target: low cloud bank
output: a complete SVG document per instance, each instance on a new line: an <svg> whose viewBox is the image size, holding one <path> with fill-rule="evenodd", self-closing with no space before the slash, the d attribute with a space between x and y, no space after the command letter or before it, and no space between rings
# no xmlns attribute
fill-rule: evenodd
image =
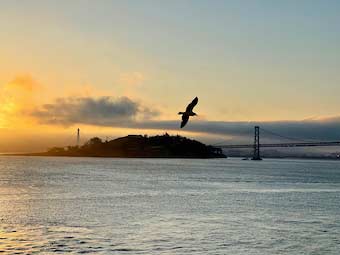
<svg viewBox="0 0 340 255"><path fill-rule="evenodd" d="M80 98L60 98L50 104L44 104L39 108L32 111L31 115L37 119L40 123L62 125L85 124L99 126L113 126L126 125L134 121L138 118L148 119L158 115L158 112L149 109L141 106L140 104L126 97L117 98L107 97L92 98L90 97L82 97Z"/></svg>
<svg viewBox="0 0 340 255"><path fill-rule="evenodd" d="M186 131L203 133L226 136L238 137L241 142L246 138L252 138L254 133L254 126L258 125L263 129L261 132L263 138L267 140L272 140L279 137L273 135L273 133L281 135L281 140L290 140L286 138L293 138L309 140L340 140L340 118L333 118L333 119L301 121L285 121L263 122L229 122L207 121L193 121L186 127ZM171 130L179 130L179 121L149 121L151 122L131 123L134 128L152 129Z"/></svg>
<svg viewBox="0 0 340 255"><path fill-rule="evenodd" d="M264 130L267 130L285 136L294 138L310 140L340 140L340 117L336 117L316 120L290 121L256 122L238 122L216 121L197 121L194 117L184 129L179 129L180 119L169 121L157 121L152 120L159 115L158 111L153 110L142 106L141 104L126 97L119 98L105 97L94 98L88 97L82 97L80 98L62 98L58 99L52 103L43 105L39 108L34 110L32 114L40 123L69 126L77 124L84 124L96 126L114 127L138 129L152 129L166 131L175 131L179 132L183 130L191 132L234 137L233 141L243 141L253 138L253 129L256 124L263 129L261 138L269 140L275 139L275 136Z"/></svg>

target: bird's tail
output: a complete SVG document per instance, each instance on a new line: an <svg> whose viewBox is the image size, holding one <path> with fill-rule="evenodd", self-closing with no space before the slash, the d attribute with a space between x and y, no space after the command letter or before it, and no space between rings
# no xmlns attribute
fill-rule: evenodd
<svg viewBox="0 0 340 255"><path fill-rule="evenodd" d="M183 112L179 112L178 115L183 115L185 113Z"/></svg>

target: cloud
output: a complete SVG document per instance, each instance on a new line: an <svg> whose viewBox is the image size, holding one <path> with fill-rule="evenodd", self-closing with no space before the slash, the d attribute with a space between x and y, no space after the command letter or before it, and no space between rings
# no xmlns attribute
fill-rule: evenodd
<svg viewBox="0 0 340 255"><path fill-rule="evenodd" d="M31 92L37 89L41 88L41 86L31 75L27 74L21 74L23 75L18 75L12 80L4 87L7 89L13 89L22 91Z"/></svg>
<svg viewBox="0 0 340 255"><path fill-rule="evenodd" d="M233 142L244 142L251 143L253 138L254 128L257 125L261 127L261 138L263 142L278 140L285 142L294 141L287 138L296 138L296 141L307 140L340 140L340 117L319 120L297 121L284 121L262 122L235 122L213 121L193 121L186 126L185 131L197 133L204 133L212 135L221 135L221 140L225 140L226 137L233 137ZM130 123L130 127L146 129L173 130L182 131L179 127L179 121L146 121L144 122L138 122ZM281 135L281 137L273 135L273 133Z"/></svg>
<svg viewBox="0 0 340 255"><path fill-rule="evenodd" d="M251 142L253 138L254 126L257 125L261 127L261 138L263 142L275 140L288 141L287 137L308 140L340 140L340 117L335 117L319 119L310 119L298 121L247 122L217 121L213 121L193 119L184 129L179 129L180 119L165 121L155 119L160 114L158 111L145 107L140 103L125 97L118 98L108 97L68 97L66 98L60 98L49 104L45 104L32 111L31 115L41 123L53 125L58 125L69 126L77 124L85 124L94 126L126 128L135 129L170 131L175 131L179 133L183 131L200 134L214 135L216 137L221 136L221 140L232 137L233 142ZM275 137L272 133L280 134L283 137ZM175 118L179 116L174 114Z"/></svg>
<svg viewBox="0 0 340 255"><path fill-rule="evenodd" d="M292 121L254 122L237 122L215 121L197 120L193 119L185 129L179 129L180 120L159 121L154 119L159 115L159 112L143 106L139 103L125 97L120 98L104 97L93 98L89 97L81 97L79 98L60 98L49 104L45 104L35 110L31 113L40 123L69 126L76 124L86 124L95 126L128 128L137 129L150 129L166 131L175 131L179 132L184 131L195 133L203 133L211 135L220 135L222 140L226 137L233 137L233 141L237 142L252 141L254 126L257 125L262 128L261 135L262 141L277 139L270 131L281 135L281 141L285 137L310 140L340 140L340 117L336 117L312 120Z"/></svg>
<svg viewBox="0 0 340 255"><path fill-rule="evenodd" d="M134 121L138 117L144 119L144 116L150 118L157 115L158 112L149 110L148 108L142 106L138 103L126 97L117 98L107 97L92 98L90 97L82 97L78 98L60 98L49 104L45 104L31 112L31 115L37 119L41 123L63 125L67 126L75 124L86 124L98 126L119 126L125 124L125 125Z"/></svg>
<svg viewBox="0 0 340 255"><path fill-rule="evenodd" d="M0 128L7 127L14 125L18 125L19 123L24 121L27 126L27 120L24 112L28 109L35 105L36 101L40 100L41 96L42 87L30 74L24 74L15 76L12 80L0 87Z"/></svg>

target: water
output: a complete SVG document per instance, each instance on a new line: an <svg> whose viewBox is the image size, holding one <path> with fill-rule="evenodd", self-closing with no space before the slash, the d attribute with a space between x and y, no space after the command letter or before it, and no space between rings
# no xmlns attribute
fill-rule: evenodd
<svg viewBox="0 0 340 255"><path fill-rule="evenodd" d="M245 161L237 159L196 160L182 159L122 159L23 157L0 157L0 254L146 254L310 254L339 254L340 248L340 162L335 161L287 160L265 160L261 162Z"/></svg>

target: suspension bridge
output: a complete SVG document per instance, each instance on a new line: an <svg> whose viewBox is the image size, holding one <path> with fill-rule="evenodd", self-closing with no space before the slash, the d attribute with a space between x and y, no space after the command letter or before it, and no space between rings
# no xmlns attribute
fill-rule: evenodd
<svg viewBox="0 0 340 255"><path fill-rule="evenodd" d="M327 146L340 146L340 141L305 141L301 139L295 138L291 138L283 136L267 130L263 129L258 126L254 126L254 142L251 144L243 144L227 145L229 144L223 145L219 145L215 147L217 147L225 149L234 149L253 148L253 155L252 160L262 160L260 150L262 148L275 148L304 147ZM292 140L299 140L300 142L278 143L260 143L260 130L270 133L275 136Z"/></svg>

